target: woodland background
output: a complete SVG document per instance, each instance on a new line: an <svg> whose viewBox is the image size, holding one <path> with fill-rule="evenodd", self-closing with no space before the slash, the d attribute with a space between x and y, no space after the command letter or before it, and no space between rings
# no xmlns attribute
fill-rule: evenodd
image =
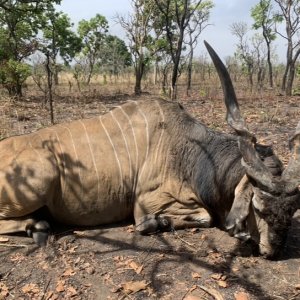
<svg viewBox="0 0 300 300"><path fill-rule="evenodd" d="M196 55L196 43L202 43L201 33L210 25L210 14L214 8L214 1L178 0L132 0L132 14L115 16L128 35L125 40L111 34L106 17L96 12L93 18L72 25L69 16L59 11L61 1L0 0L0 139L13 135L31 132L49 125L102 114L129 99L141 99L157 97L179 101L193 116L212 128L221 131L231 131L225 120L225 110L220 82L207 54ZM298 211L293 220L293 224L281 257L275 261L269 261L252 254L247 247L218 229L184 230L143 237L135 234L132 222L93 229L54 227L47 248L38 248L25 236L0 236L0 299L122 299L249 300L300 299L300 215ZM299 56L300 52L300 1L260 0L249 13L253 18L253 23L233 22L227 33L235 37L236 51L226 58L219 53L228 68L234 83L242 112L250 129L262 143L271 144L285 165L289 158L288 142L300 118ZM273 44L280 35L286 40L286 61L281 64Z"/></svg>

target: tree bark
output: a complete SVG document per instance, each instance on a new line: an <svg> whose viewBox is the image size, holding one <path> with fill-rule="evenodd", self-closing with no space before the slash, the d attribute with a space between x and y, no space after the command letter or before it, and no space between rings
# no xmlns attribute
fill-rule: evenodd
<svg viewBox="0 0 300 300"><path fill-rule="evenodd" d="M187 69L187 87L186 94L188 97L191 89L192 81L192 74L193 58L193 46L194 45L190 44L190 52L188 64Z"/></svg>
<svg viewBox="0 0 300 300"><path fill-rule="evenodd" d="M270 43L267 43L267 60L269 76L269 87L272 88L273 88L274 84L273 79L273 69L271 60L271 56Z"/></svg>
<svg viewBox="0 0 300 300"><path fill-rule="evenodd" d="M142 84L142 79L144 71L144 58L140 56L136 64L135 73L135 87L134 89L135 95L140 95L142 93L141 82Z"/></svg>
<svg viewBox="0 0 300 300"><path fill-rule="evenodd" d="M51 68L51 62L50 55L48 54L46 54L46 66L45 64L47 75L48 95L48 97L50 108L50 114L51 124L54 124L54 119L53 102L52 88L53 82L53 74Z"/></svg>

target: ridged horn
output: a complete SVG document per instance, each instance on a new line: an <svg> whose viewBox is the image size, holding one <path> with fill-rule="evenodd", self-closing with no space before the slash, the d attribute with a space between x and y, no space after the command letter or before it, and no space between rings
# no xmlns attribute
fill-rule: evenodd
<svg viewBox="0 0 300 300"><path fill-rule="evenodd" d="M242 116L240 112L239 106L233 85L229 74L227 69L217 54L211 46L204 40L204 43L212 60L217 71L221 82L224 95L224 99L227 110L226 120L229 125L236 131L239 136L245 137L249 139L254 143L257 141L254 135L250 133Z"/></svg>

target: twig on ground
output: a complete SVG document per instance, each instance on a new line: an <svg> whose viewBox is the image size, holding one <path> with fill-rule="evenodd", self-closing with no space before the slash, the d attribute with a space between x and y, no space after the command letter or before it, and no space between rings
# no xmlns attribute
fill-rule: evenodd
<svg viewBox="0 0 300 300"><path fill-rule="evenodd" d="M10 247L23 248L28 248L28 245L22 244L12 244L0 243L0 246L6 247Z"/></svg>
<svg viewBox="0 0 300 300"><path fill-rule="evenodd" d="M299 294L300 296L300 291L296 293L290 298L287 300L294 300L298 299Z"/></svg>
<svg viewBox="0 0 300 300"><path fill-rule="evenodd" d="M197 287L198 286L194 285L192 287L188 289L184 295L182 296L182 300L184 300L187 295L191 292L195 290Z"/></svg>
<svg viewBox="0 0 300 300"><path fill-rule="evenodd" d="M215 298L215 300L224 300L223 296L216 290L211 288L208 288L203 286L197 285L197 287L204 291Z"/></svg>
<svg viewBox="0 0 300 300"><path fill-rule="evenodd" d="M42 294L41 300L44 300L46 295L46 293L50 284L51 280L51 278L50 278L47 283L44 289L43 296Z"/></svg>
<svg viewBox="0 0 300 300"><path fill-rule="evenodd" d="M188 242L181 238L177 232L175 232L177 231L173 229L172 231L176 238L177 238L181 241L187 245L192 248L192 250L196 251L197 249L198 248L194 247L194 245Z"/></svg>

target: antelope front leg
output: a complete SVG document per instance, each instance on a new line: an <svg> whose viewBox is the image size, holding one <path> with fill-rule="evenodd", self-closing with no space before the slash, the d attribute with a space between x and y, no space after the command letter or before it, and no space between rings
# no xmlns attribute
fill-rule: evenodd
<svg viewBox="0 0 300 300"><path fill-rule="evenodd" d="M171 229L196 228L206 228L211 226L212 222L212 218L205 208L201 207L197 204L193 203L184 203L170 198L168 202L164 199L153 201L150 197L145 201L139 201L135 204L134 215L137 231L143 234L152 233L159 230L163 231L167 231ZM160 206L157 205L158 202Z"/></svg>

